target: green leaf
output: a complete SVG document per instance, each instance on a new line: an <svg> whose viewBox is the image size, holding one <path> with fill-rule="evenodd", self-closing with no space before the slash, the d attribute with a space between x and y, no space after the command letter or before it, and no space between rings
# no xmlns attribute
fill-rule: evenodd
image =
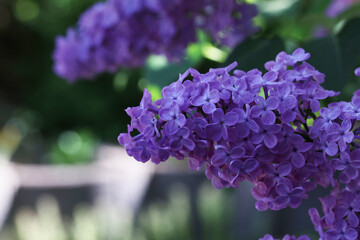
<svg viewBox="0 0 360 240"><path fill-rule="evenodd" d="M265 71L264 64L268 61L274 59L279 52L284 50L284 45L283 41L279 38L267 39L261 38L253 39L249 38L249 39L238 45L230 55L226 61L226 65L227 65L235 61L239 62L238 63L238 68L243 69L241 70L247 71L252 69L257 68L262 71Z"/></svg>
<svg viewBox="0 0 360 240"><path fill-rule="evenodd" d="M341 50L343 73L343 81L349 81L355 78L354 73L354 69L359 66L360 62L360 18L355 18L357 19L350 20L344 27L339 34L338 37Z"/></svg>
<svg viewBox="0 0 360 240"><path fill-rule="evenodd" d="M341 56L341 52L337 40L332 35L327 37L313 40L313 41L306 43L302 46L305 50L311 54L311 58L307 61L311 64L318 70L326 75L325 82L323 85L326 89L330 89L336 91L341 90L344 86L346 82L343 76L342 71Z"/></svg>

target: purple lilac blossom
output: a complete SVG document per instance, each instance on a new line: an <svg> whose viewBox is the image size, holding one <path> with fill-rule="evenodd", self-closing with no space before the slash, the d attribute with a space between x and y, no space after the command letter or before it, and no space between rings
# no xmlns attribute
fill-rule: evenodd
<svg viewBox="0 0 360 240"><path fill-rule="evenodd" d="M174 0L109 0L105 2L97 3L82 14L76 27L69 29L66 35L57 37L56 42L56 49L53 55L55 63L54 69L57 74L71 82L81 78L92 78L96 75L103 72L113 72L120 67L137 67L142 66L149 55L154 54L163 54L171 61L180 60L190 42L196 42L196 32L198 28L209 34L216 43L222 44L232 47L258 30L252 23L253 17L257 15L257 10L255 5L244 3L239 3L235 0L224 1L218 0L200 0L196 1Z"/></svg>
<svg viewBox="0 0 360 240"><path fill-rule="evenodd" d="M320 198L325 216L321 217L316 209L310 209L309 214L322 240L345 239L357 239L359 229L360 201L360 129L356 120L360 120L360 100L359 91L355 92L351 102L337 102L321 108L319 101L339 94L325 89L321 85L326 77L305 61L311 56L302 49L298 49L290 55L282 52L277 55L275 61L270 61L265 64L267 72L263 73L256 69L247 72L234 70L236 63L221 69L210 69L208 73L202 74L194 69L189 69L175 82L163 89L162 99L152 102L150 93L146 90L139 106L125 110L132 119L127 133L121 133L118 139L120 144L124 145L128 154L141 162L151 161L157 164L165 161L171 156L180 160L187 159L191 170L199 170L204 166L206 176L212 183L215 188L237 187L240 182L247 180L253 183L252 195L256 200L255 207L260 211L269 210L279 210L287 207L296 208L308 197L307 193L313 190L319 185L325 187L331 185L334 189L329 197ZM249 93L245 98L239 98L239 90ZM267 235L262 239L273 239L272 235ZM282 239L296 239L288 235ZM138 130L138 134L134 136L133 130ZM180 92L171 96L176 89ZM309 120L313 120L312 126L308 124ZM297 239L307 239L306 235ZM290 117L287 112L295 113Z"/></svg>
<svg viewBox="0 0 360 240"><path fill-rule="evenodd" d="M332 0L326 11L326 15L331 18L335 18L336 17L348 9L354 4L358 2L360 2L359 0Z"/></svg>
<svg viewBox="0 0 360 240"><path fill-rule="evenodd" d="M356 68L354 72L356 76L360 77L360 67Z"/></svg>

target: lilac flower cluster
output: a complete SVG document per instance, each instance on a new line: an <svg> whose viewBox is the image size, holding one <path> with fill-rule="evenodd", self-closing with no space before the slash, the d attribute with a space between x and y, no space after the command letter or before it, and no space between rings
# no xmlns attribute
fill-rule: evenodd
<svg viewBox="0 0 360 240"><path fill-rule="evenodd" d="M303 235L298 238L294 237L296 236L285 235L281 240L310 240L309 236ZM264 237L259 239L260 240L279 240L281 239L276 239L272 236L270 234L266 234Z"/></svg>
<svg viewBox="0 0 360 240"><path fill-rule="evenodd" d="M196 41L196 30L201 29L210 34L215 41L229 46L233 46L257 30L252 23L252 18L258 14L255 5L239 3L235 0L224 1L218 0L201 0L195 1L173 0L110 0L106 2L98 3L85 12L81 17L76 29L69 29L66 36L59 36L56 41L56 49L53 56L55 63L55 72L70 81L74 81L79 78L90 78L101 72L113 72L119 67L137 67L143 65L147 57L152 54L165 54L170 61L181 58L185 49L189 43Z"/></svg>
<svg viewBox="0 0 360 240"><path fill-rule="evenodd" d="M360 2L359 0L332 0L332 1L326 11L326 15L331 18L335 18L336 17L340 14L348 9L354 4Z"/></svg>
<svg viewBox="0 0 360 240"><path fill-rule="evenodd" d="M317 118L314 113L320 111L320 100L336 95L336 92L325 90L321 85L325 76L305 61L311 56L302 49L298 49L289 55L284 52L279 53L275 61L269 61L264 65L267 70L264 74L256 69L246 72L236 69L231 76L229 72L235 67L236 62L225 68L213 69L203 75L194 69L188 69L177 81L163 89L161 99L152 103L150 94L146 89L140 106L125 110L132 119L127 133L120 134L119 143L125 147L129 155L142 162L150 160L156 164L167 160L170 156L180 159L188 158L190 169L198 170L205 164L206 174L216 188L237 187L240 181L249 180L256 186L251 191L257 201L256 208L262 211L267 209L276 210L288 207L297 208L300 204L302 199L307 198L306 192L314 189L317 183L325 187L332 182L332 169L327 158L343 150L352 139L348 120L341 124L331 122L339 116L331 111L321 110L322 118L316 121L316 127L308 126L307 121ZM137 130L139 134L132 137L133 130ZM191 74L192 80L187 78Z"/></svg>
<svg viewBox="0 0 360 240"><path fill-rule="evenodd" d="M320 198L324 214L322 218L316 208L309 209L309 214L316 230L322 239L327 240L335 240L339 239L354 240L359 238L360 225L359 224L360 200L360 176L359 172L360 166L360 147L359 143L360 135L360 130L358 122L360 119L360 94L359 90L355 92L351 102L345 102L331 103L328 108L322 108L323 115L315 120L314 126L325 129L328 133L327 141L332 142L337 142L339 147L339 153L331 150L333 147L328 144L327 148L331 152L333 157L329 159L330 168L336 178L332 178L334 188L330 194L324 198ZM355 74L359 76L358 72L360 68L355 70Z"/></svg>

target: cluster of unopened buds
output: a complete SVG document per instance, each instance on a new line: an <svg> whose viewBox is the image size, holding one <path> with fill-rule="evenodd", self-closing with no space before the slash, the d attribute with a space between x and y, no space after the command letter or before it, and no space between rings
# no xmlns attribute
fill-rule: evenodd
<svg viewBox="0 0 360 240"><path fill-rule="evenodd" d="M355 92L351 102L337 102L321 108L320 101L339 94L333 91L326 90L321 86L326 76L305 61L311 56L300 48L289 54L282 52L277 55L275 61L270 61L265 64L265 74L257 69L248 71L234 70L236 62L224 68L212 69L203 75L191 67L173 83L162 90L162 99L153 102L150 93L146 90L139 106L126 109L127 114L132 118L127 133L121 133L118 139L120 144L125 146L127 153L138 161L145 162L150 160L156 164L166 161L170 156L181 160L187 158L191 170L199 170L204 166L206 176L216 188L237 187L239 182L247 180L253 183L252 195L257 200L255 206L259 211L299 207L302 200L308 198L307 192L314 190L318 185L325 187L331 185L334 189L329 197L321 199L325 216L321 218L316 209L309 210L312 221L322 240L349 239L357 239L359 229L360 195L360 150L357 141L360 137L360 130L357 123L360 118L360 92ZM282 240L307 240L307 236L295 237L287 235ZM266 235L261 240L273 240L272 235ZM360 67L354 73L360 76Z"/></svg>

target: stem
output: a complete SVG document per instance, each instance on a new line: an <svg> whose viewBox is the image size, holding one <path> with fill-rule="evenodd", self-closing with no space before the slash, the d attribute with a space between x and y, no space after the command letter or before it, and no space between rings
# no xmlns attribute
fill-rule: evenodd
<svg viewBox="0 0 360 240"><path fill-rule="evenodd" d="M265 98L266 100L268 97L268 90L266 86L263 86L263 87Z"/></svg>

